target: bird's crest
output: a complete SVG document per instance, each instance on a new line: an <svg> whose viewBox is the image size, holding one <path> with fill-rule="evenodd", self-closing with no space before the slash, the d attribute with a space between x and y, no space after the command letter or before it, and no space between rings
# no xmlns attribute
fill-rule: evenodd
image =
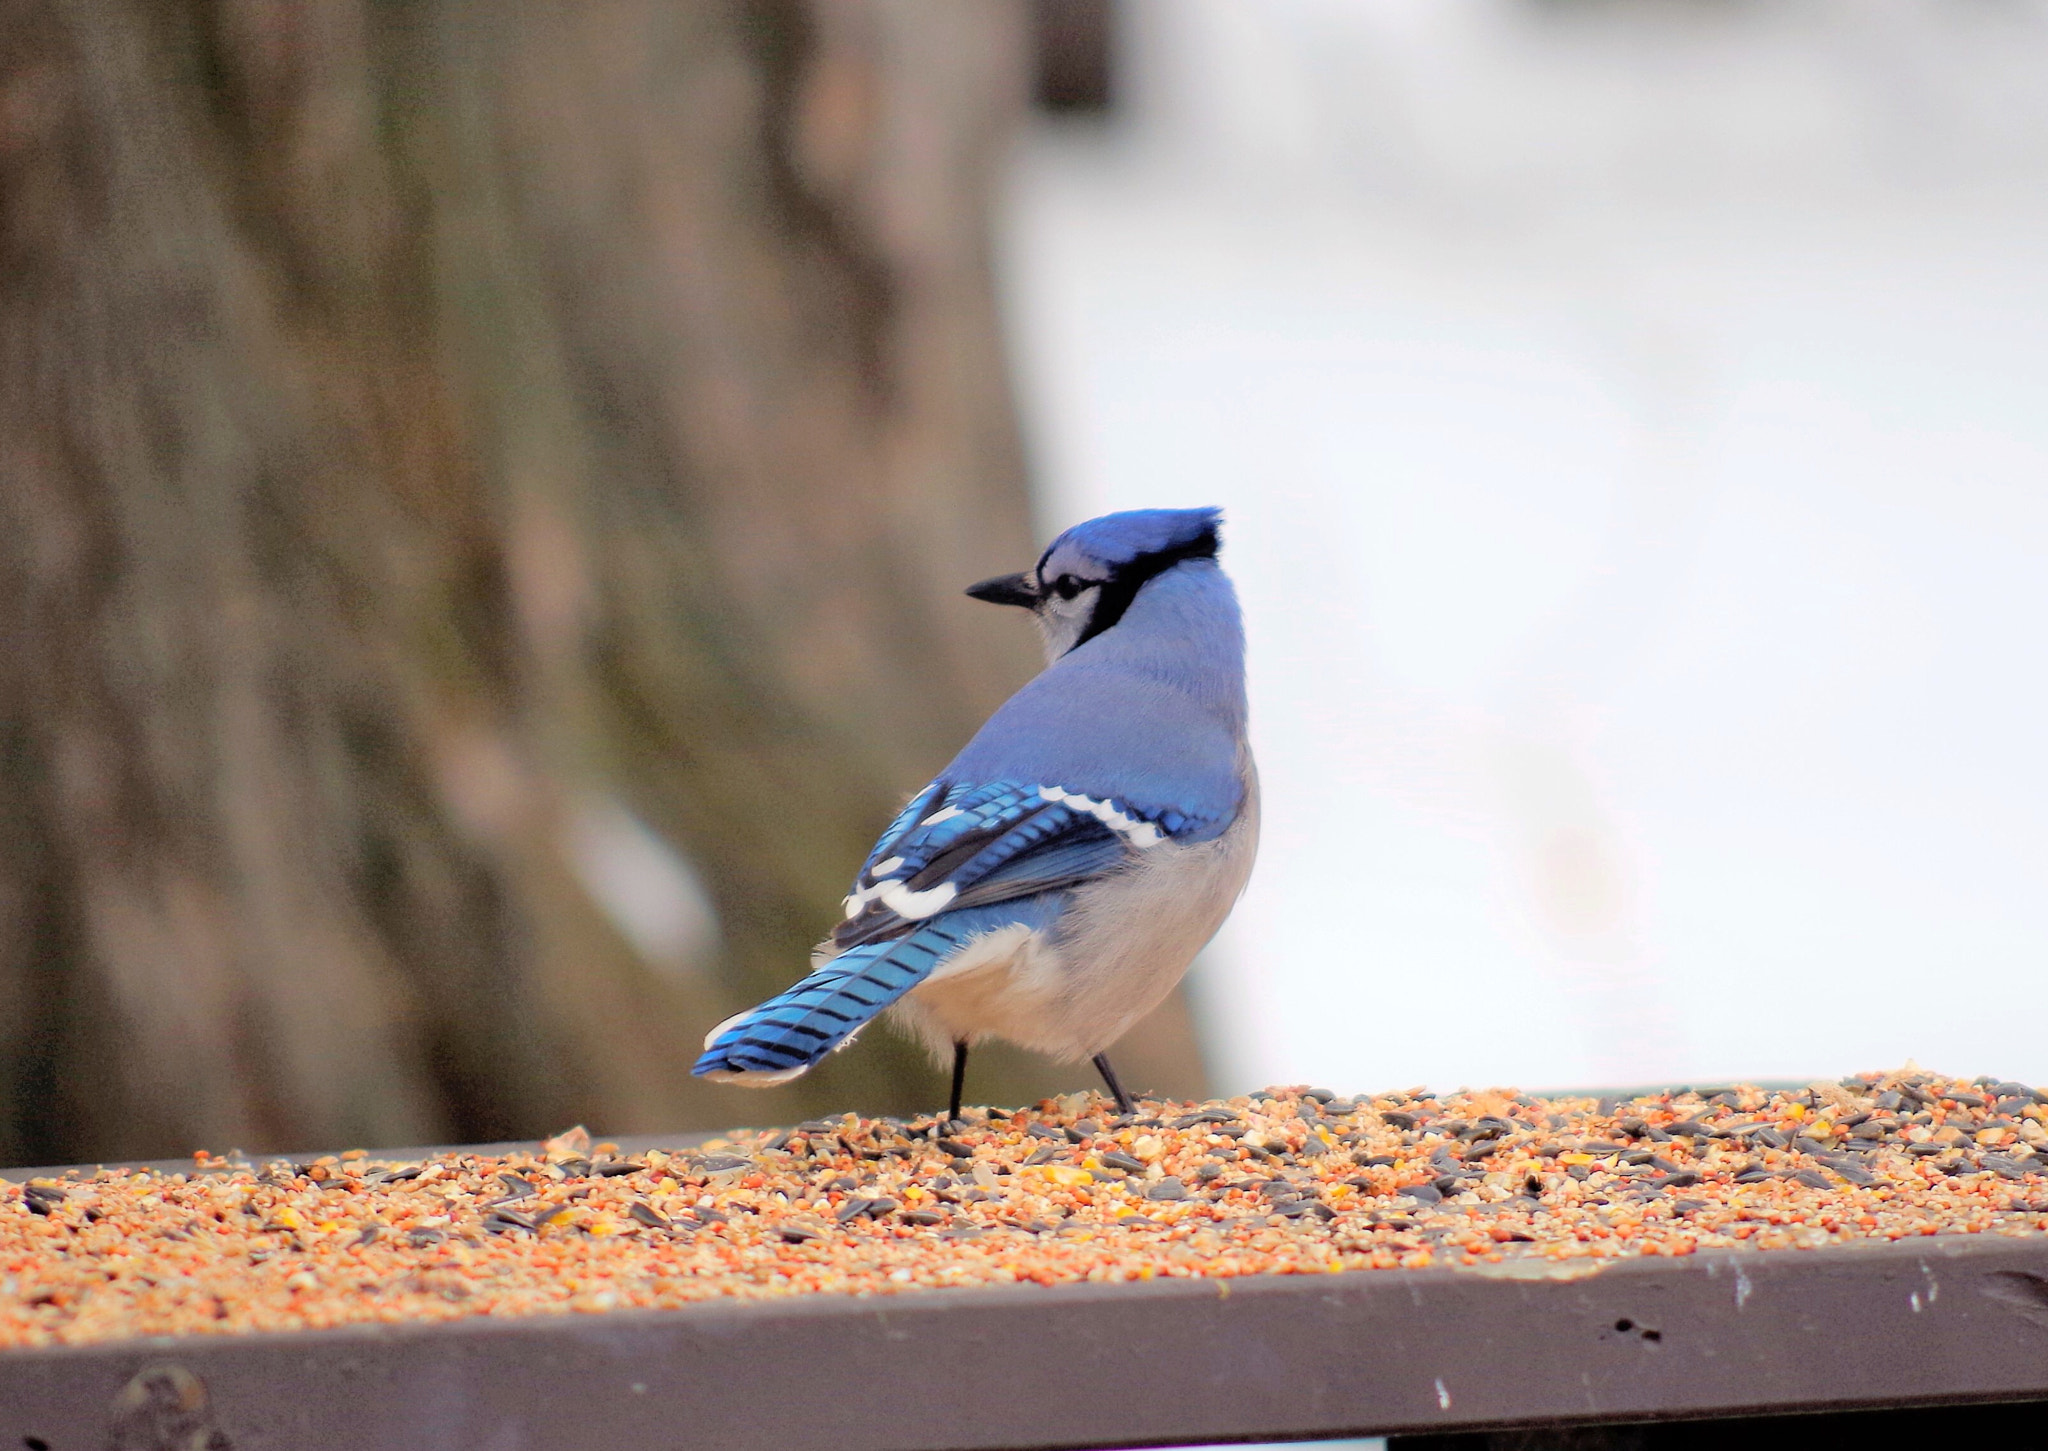
<svg viewBox="0 0 2048 1451"><path fill-rule="evenodd" d="M1213 557L1220 546L1221 508L1207 507L1191 509L1144 509L1109 514L1080 523L1063 532L1047 548L1039 563L1042 573L1053 559L1087 561L1111 573L1137 559L1171 554L1180 558Z"/></svg>

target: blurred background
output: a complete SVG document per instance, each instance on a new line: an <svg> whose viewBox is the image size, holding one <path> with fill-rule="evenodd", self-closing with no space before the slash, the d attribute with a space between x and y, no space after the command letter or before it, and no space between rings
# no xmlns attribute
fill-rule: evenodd
<svg viewBox="0 0 2048 1451"><path fill-rule="evenodd" d="M1037 131L1012 179L1003 276L1037 479L1059 518L1170 495L1228 506L1231 566L1246 598L1267 824L1259 871L1196 988L1217 1081L1568 1085L1832 1075L1918 1058L1952 1072L2047 1076L2048 764L2039 745L2048 683L2048 7L1944 0L1275 0L1132 3L1109 124Z"/></svg>
<svg viewBox="0 0 2048 1451"><path fill-rule="evenodd" d="M875 831L1038 662L1026 624L958 591L1026 563L1057 528L1108 508L1219 503L1249 620L1266 839L1252 889L1186 991L1116 1051L1127 1080L1179 1094L1306 1080L1351 1089L1814 1076L1903 1061L2045 1081L2048 644L2048 6L2029 0L986 0L593 0L571 7L348 0L0 0L0 1162L527 1137L580 1120L611 1134L931 1107L941 1078L885 1031L790 1087L755 1095L687 1078L704 1029L797 977ZM1087 1075L995 1051L976 1057L971 1096L1013 1102L1084 1084Z"/></svg>

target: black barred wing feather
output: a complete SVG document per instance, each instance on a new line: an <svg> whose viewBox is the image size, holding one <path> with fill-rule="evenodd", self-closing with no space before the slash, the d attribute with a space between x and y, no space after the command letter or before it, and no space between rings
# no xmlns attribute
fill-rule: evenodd
<svg viewBox="0 0 2048 1451"><path fill-rule="evenodd" d="M1114 868L1167 838L1160 825L1118 804L1054 786L1009 782L963 785L935 782L910 802L878 843L845 902L846 916L833 935L840 950L898 936L941 912L1070 887Z"/></svg>

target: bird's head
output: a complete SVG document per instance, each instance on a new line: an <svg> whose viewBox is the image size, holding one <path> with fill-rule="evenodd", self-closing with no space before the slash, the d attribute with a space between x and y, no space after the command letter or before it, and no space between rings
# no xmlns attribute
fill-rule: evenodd
<svg viewBox="0 0 2048 1451"><path fill-rule="evenodd" d="M969 587L965 593L980 600L1029 608L1045 637L1048 657L1055 659L1116 625L1143 584L1186 560L1214 558L1219 548L1220 508L1152 509L1108 514L1071 527L1052 542L1032 571L989 579Z"/></svg>

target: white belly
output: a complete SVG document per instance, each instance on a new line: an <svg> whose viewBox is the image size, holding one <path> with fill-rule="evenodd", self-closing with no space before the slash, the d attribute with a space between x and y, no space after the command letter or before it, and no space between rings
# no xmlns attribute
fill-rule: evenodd
<svg viewBox="0 0 2048 1451"><path fill-rule="evenodd" d="M1256 772L1247 758L1244 803L1236 821L1217 839L1189 847L1166 841L1141 853L1127 867L1075 890L1072 904L1052 929L1005 928L970 942L893 1008L898 1021L921 1037L940 1061L949 1061L953 1043L996 1036L1060 1059L1076 1060L1104 1051L1170 994L1196 955L1222 925L1248 880L1257 848L1259 813Z"/></svg>

